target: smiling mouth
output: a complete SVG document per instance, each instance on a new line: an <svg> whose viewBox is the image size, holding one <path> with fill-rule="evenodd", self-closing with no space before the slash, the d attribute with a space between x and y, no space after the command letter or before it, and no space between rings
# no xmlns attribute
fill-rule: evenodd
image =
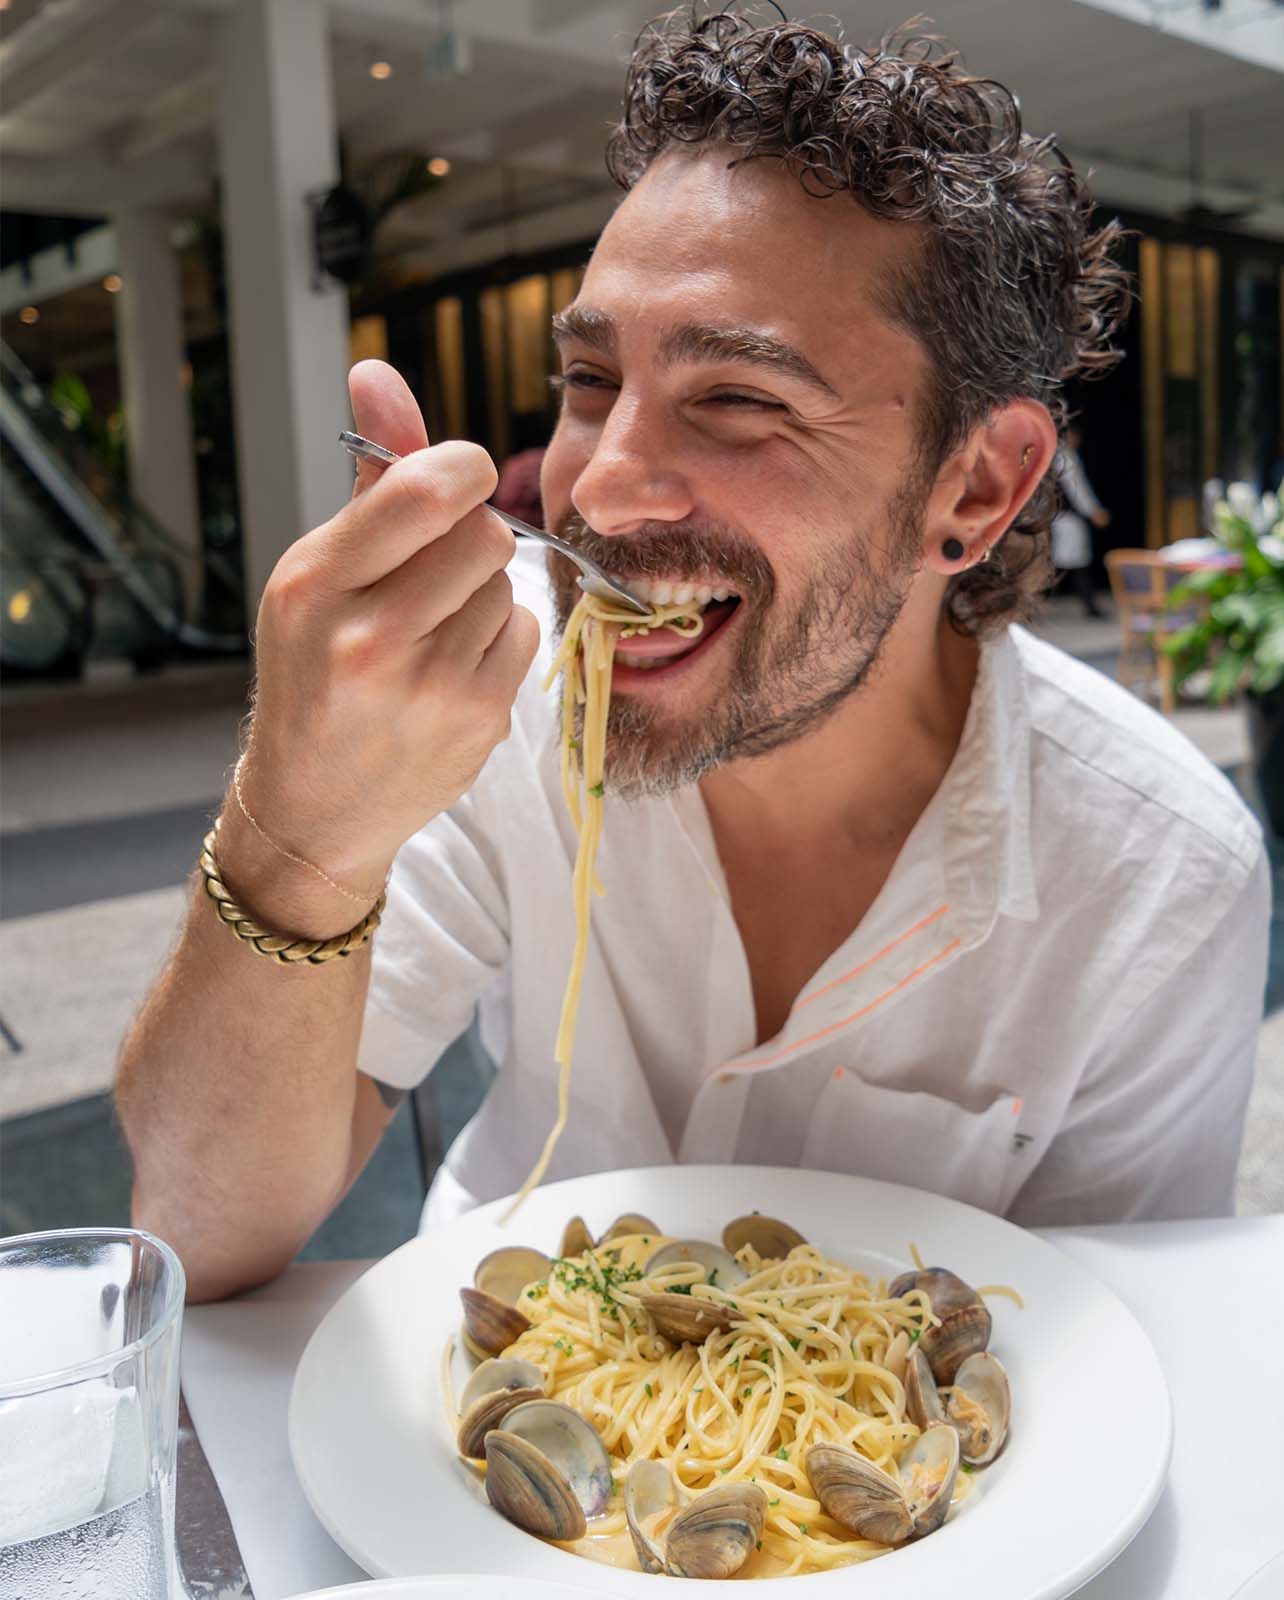
<svg viewBox="0 0 1284 1600"><path fill-rule="evenodd" d="M702 627L694 638L671 627L623 629L617 639L615 661L619 667L653 674L689 659L702 651L740 605L740 598L727 584L692 584L679 581L626 579L627 586L638 598L659 606L683 605L684 611L675 621L681 622L686 617L701 619Z"/></svg>

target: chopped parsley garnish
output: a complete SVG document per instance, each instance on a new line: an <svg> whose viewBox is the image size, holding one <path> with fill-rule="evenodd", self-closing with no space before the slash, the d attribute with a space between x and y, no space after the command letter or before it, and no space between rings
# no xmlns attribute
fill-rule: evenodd
<svg viewBox="0 0 1284 1600"><path fill-rule="evenodd" d="M560 1258L554 1261L551 1270L563 1287L571 1291L582 1290L598 1298L603 1314L619 1319L613 1290L619 1286L640 1280L644 1276L639 1266L622 1266L617 1259L602 1261L591 1250L586 1252L582 1262ZM636 1326L636 1320L631 1320L630 1326Z"/></svg>
<svg viewBox="0 0 1284 1600"><path fill-rule="evenodd" d="M804 1523L799 1523L799 1531L801 1535L806 1535L808 1531L808 1525Z"/></svg>
<svg viewBox="0 0 1284 1600"><path fill-rule="evenodd" d="M744 1387L743 1396L746 1397L752 1395L753 1391L752 1385Z"/></svg>
<svg viewBox="0 0 1284 1600"><path fill-rule="evenodd" d="M788 1460L788 1452L787 1447L781 1446L776 1452L778 1459L784 1460Z"/></svg>
<svg viewBox="0 0 1284 1600"><path fill-rule="evenodd" d="M972 1474L975 1469L969 1462L960 1462L960 1470L968 1474Z"/></svg>
<svg viewBox="0 0 1284 1600"><path fill-rule="evenodd" d="M765 1363L769 1362L770 1358L770 1349L764 1349L759 1352L758 1359L760 1362Z"/></svg>
<svg viewBox="0 0 1284 1600"><path fill-rule="evenodd" d="M601 799L604 795L604 783L600 781L596 783L588 786L588 794Z"/></svg>
<svg viewBox="0 0 1284 1600"><path fill-rule="evenodd" d="M644 1390L648 1398L653 1398L653 1391L651 1383L647 1382L644 1386Z"/></svg>
<svg viewBox="0 0 1284 1600"><path fill-rule="evenodd" d="M802 1341L801 1338L790 1338L789 1341L792 1349L796 1352L800 1347Z"/></svg>
<svg viewBox="0 0 1284 1600"><path fill-rule="evenodd" d="M771 1508L777 1506L781 1503L779 1498L768 1501L768 1507Z"/></svg>
<svg viewBox="0 0 1284 1600"><path fill-rule="evenodd" d="M912 1346L920 1337L922 1330L917 1327L911 1334L909 1338L909 1344Z"/></svg>
<svg viewBox="0 0 1284 1600"><path fill-rule="evenodd" d="M668 1286L665 1291L666 1293L690 1296L693 1286L690 1284L680 1284Z"/></svg>

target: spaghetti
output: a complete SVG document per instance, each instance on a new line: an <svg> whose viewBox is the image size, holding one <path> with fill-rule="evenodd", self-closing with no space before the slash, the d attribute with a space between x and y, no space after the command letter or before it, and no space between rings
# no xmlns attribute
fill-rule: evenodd
<svg viewBox="0 0 1284 1600"><path fill-rule="evenodd" d="M761 1544L742 1571L745 1577L821 1571L886 1554L887 1545L855 1537L823 1509L805 1472L805 1451L819 1442L848 1446L896 1479L898 1459L920 1433L905 1409L904 1355L923 1330L938 1320L921 1288L891 1299L886 1286L804 1244L781 1260L764 1261L747 1245L737 1257L750 1276L732 1291L710 1287L695 1262L675 1261L644 1275L644 1264L664 1241L635 1234L574 1258L554 1261L546 1279L527 1286L517 1304L531 1325L504 1353L535 1362L545 1376L547 1395L577 1410L598 1431L611 1458L614 1492L606 1512L574 1548L588 1556L634 1564L629 1552L621 1483L628 1467L639 1460L661 1460L688 1493L736 1483L757 1483L769 1502ZM674 1344L659 1335L640 1298L669 1291L733 1306L743 1321L698 1343ZM956 1482L954 1501L967 1496L972 1481L965 1473Z"/></svg>
<svg viewBox="0 0 1284 1600"><path fill-rule="evenodd" d="M563 680L561 728L561 780L567 806L579 838L572 883L576 938L560 1016L554 1055L559 1068L557 1116L537 1162L502 1218L507 1221L542 1180L569 1117L569 1079L590 929L592 894L604 892L594 870L601 835L606 735L614 654L618 639L664 627L694 639L703 629L703 619L693 604L656 604L647 618L586 592L574 608L543 686L548 690L561 673ZM577 712L582 708L582 733L576 734Z"/></svg>

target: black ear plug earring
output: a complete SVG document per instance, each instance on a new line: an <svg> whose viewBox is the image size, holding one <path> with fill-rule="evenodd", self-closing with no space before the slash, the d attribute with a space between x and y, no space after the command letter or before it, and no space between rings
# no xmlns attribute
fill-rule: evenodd
<svg viewBox="0 0 1284 1600"><path fill-rule="evenodd" d="M964 553L964 544L956 538L951 537L943 541L942 550L946 559L950 561L957 561L961 559Z"/></svg>

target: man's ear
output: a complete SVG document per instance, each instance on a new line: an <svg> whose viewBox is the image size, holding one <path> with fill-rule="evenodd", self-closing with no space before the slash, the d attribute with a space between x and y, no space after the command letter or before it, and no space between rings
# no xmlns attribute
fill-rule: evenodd
<svg viewBox="0 0 1284 1600"><path fill-rule="evenodd" d="M1047 471L1057 448L1056 428L1046 407L1034 400L1018 399L1008 403L977 428L942 468L929 499L925 525L924 566L949 577L981 561L1012 523Z"/></svg>

